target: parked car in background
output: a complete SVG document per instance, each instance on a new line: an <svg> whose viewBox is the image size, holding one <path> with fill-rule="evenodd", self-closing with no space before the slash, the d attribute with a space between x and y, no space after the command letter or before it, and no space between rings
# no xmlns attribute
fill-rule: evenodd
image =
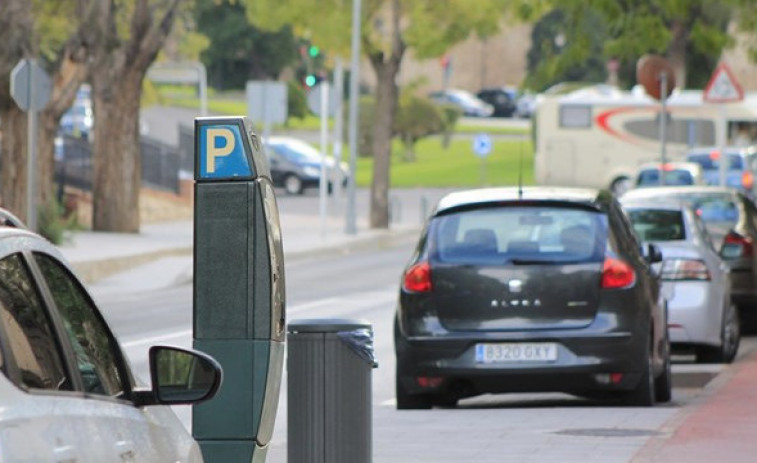
<svg viewBox="0 0 757 463"><path fill-rule="evenodd" d="M704 185L705 181L702 169L698 164L687 162L669 162L663 163L656 162L642 164L639 168L635 176L634 184L635 188L668 186L697 185Z"/></svg>
<svg viewBox="0 0 757 463"><path fill-rule="evenodd" d="M23 228L18 220L0 211L0 393L0 462L39 461L75 461L202 462L200 448L168 405L199 403L213 397L221 382L221 366L210 357L198 352L171 347L155 346L150 349L149 359L152 382L152 389L138 385L128 362L111 330L81 281L76 277L55 247L42 237Z"/></svg>
<svg viewBox="0 0 757 463"><path fill-rule="evenodd" d="M639 238L644 241L656 244L662 252L663 260L657 267L663 282L663 292L666 296L668 312L668 325L670 340L674 348L693 349L698 362L709 363L731 363L737 354L740 341L740 328L738 312L731 298L730 272L715 249L703 222L690 207L677 202L666 204L657 198L634 201L626 198L621 201Z"/></svg>
<svg viewBox="0 0 757 463"><path fill-rule="evenodd" d="M716 147L702 147L693 149L687 153L686 160L700 165L703 171L705 182L710 185L720 185L720 169L723 158L727 157L726 186L736 188L750 198L755 199L755 177L757 173L757 147L749 146L747 147L726 147L724 157Z"/></svg>
<svg viewBox="0 0 757 463"><path fill-rule="evenodd" d="M537 99L536 94L526 93L521 95L520 95L516 103L516 109L514 115L519 118L531 118L535 112L537 103Z"/></svg>
<svg viewBox="0 0 757 463"><path fill-rule="evenodd" d="M94 118L93 105L91 97L91 87L87 84L83 84L78 90L73 104L61 117L59 125L59 131L61 135L67 135L88 140L90 140L93 134Z"/></svg>
<svg viewBox="0 0 757 463"><path fill-rule="evenodd" d="M660 293L660 282L649 265L662 259L658 249L650 244L646 257L619 203L609 193L591 190L530 187L469 190L450 194L439 201L401 278L394 333L396 361L396 397L398 409L414 409L454 405L461 398L488 393L556 391L588 396L615 397L629 404L648 406L670 400L671 388L669 347L664 302Z"/></svg>
<svg viewBox="0 0 757 463"><path fill-rule="evenodd" d="M491 105L494 109L492 116L497 117L512 117L517 108L518 92L516 89L507 87L496 87L492 88L485 88L479 91L476 95L479 99Z"/></svg>
<svg viewBox="0 0 757 463"><path fill-rule="evenodd" d="M679 201L688 204L702 220L713 239L714 244L720 255L731 271L731 288L732 298L740 310L742 317L742 328L757 329L757 255L753 246L757 241L757 208L751 200L735 189L716 186L699 186L695 187L671 187L638 189L629 191L623 196L622 201Z"/></svg>
<svg viewBox="0 0 757 463"><path fill-rule="evenodd" d="M322 157L320 151L304 141L290 137L272 137L264 142L265 150L269 160L272 179L275 186L283 187L287 194L301 194L308 188L317 188L320 184ZM327 156L325 163L329 192L336 181L346 185L350 175L349 168L346 163L336 163L331 156Z"/></svg>
<svg viewBox="0 0 757 463"><path fill-rule="evenodd" d="M457 107L462 111L464 116L477 117L489 117L493 115L494 109L491 105L483 101L468 91L459 89L449 89L432 93L428 97L437 104L449 104Z"/></svg>

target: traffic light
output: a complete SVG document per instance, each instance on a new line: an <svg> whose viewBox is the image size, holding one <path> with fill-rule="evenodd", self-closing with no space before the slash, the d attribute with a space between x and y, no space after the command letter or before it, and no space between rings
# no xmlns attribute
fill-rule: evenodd
<svg viewBox="0 0 757 463"><path fill-rule="evenodd" d="M315 74L308 74L305 78L304 82L306 86L310 88L314 86L317 82L318 80Z"/></svg>
<svg viewBox="0 0 757 463"><path fill-rule="evenodd" d="M310 45L308 49L308 53L311 58L317 58L320 53L320 50L318 46L314 45Z"/></svg>

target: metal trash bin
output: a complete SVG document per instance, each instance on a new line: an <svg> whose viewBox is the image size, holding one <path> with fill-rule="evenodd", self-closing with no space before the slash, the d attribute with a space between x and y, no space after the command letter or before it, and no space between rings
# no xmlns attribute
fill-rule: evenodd
<svg viewBox="0 0 757 463"><path fill-rule="evenodd" d="M372 458L372 399L371 370L377 367L373 352L373 333L371 324L362 320L336 319L303 319L289 321L287 342L288 422L288 441L287 446L289 463L369 463Z"/></svg>

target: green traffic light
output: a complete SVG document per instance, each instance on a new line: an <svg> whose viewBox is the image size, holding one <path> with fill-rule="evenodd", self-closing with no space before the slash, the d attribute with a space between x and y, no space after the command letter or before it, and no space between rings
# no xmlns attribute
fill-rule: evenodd
<svg viewBox="0 0 757 463"><path fill-rule="evenodd" d="M306 76L305 80L305 84L309 87L311 87L315 85L316 83L316 78L313 74Z"/></svg>
<svg viewBox="0 0 757 463"><path fill-rule="evenodd" d="M316 45L311 45L308 51L310 56L314 58L318 56L320 52L319 47L315 46Z"/></svg>

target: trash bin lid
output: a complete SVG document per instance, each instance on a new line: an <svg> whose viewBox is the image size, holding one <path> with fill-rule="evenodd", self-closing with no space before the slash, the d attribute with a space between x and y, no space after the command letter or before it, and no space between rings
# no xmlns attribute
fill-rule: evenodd
<svg viewBox="0 0 757 463"><path fill-rule="evenodd" d="M371 323L366 320L358 319L347 319L336 318L332 319L299 319L288 321L288 333L331 333L345 331L349 331L361 329L372 329Z"/></svg>

